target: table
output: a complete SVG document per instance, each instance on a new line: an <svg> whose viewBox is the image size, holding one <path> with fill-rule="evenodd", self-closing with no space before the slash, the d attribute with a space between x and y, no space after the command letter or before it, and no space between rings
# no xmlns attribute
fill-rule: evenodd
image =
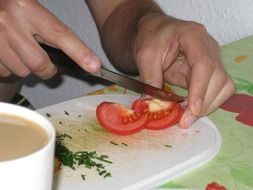
<svg viewBox="0 0 253 190"><path fill-rule="evenodd" d="M238 121L236 118L239 114L220 108L210 115L208 116L220 131L223 141L221 150L213 160L202 166L163 185L161 188L170 189L180 188L183 189L204 189L207 184L214 181L226 186L230 190L248 190L253 189L253 124L244 124L245 117L253 118L253 35L222 47L222 60L227 71L231 76L237 87L236 98L230 101L228 106L235 105L242 105L244 110L242 114L242 122ZM106 88L90 93L93 94L109 94L113 93L136 94L133 92L115 85L113 85ZM171 88L178 93L185 93L185 91L175 87ZM248 102L242 104L246 97Z"/></svg>

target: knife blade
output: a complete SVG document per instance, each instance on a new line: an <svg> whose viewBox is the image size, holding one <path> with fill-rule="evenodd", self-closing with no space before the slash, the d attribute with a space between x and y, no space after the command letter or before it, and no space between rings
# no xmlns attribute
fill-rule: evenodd
<svg viewBox="0 0 253 190"><path fill-rule="evenodd" d="M181 102L185 100L185 98L181 96L171 93L169 93L163 90L147 84L133 78L127 77L129 76L124 75L108 70L104 68L101 68L98 72L93 74L93 75L104 79L114 83L120 86L131 90L141 94L147 94L153 97L163 100L170 101Z"/></svg>
<svg viewBox="0 0 253 190"><path fill-rule="evenodd" d="M117 85L136 92L142 94L147 94L151 96L159 99L168 101L181 102L185 100L185 97L164 91L163 89L157 88L148 84L147 84L135 79L122 74L111 71L106 69L102 67L97 73L88 73L96 77L98 77L106 80L116 84ZM39 44L47 53L54 64L77 71L79 74L87 76L87 72L82 69L69 57L63 52L60 50L43 44Z"/></svg>

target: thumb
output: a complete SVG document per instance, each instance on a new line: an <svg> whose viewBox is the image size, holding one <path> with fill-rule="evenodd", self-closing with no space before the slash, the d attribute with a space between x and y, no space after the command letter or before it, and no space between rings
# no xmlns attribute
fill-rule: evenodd
<svg viewBox="0 0 253 190"><path fill-rule="evenodd" d="M197 117L193 115L192 114L188 106L185 110L183 115L179 122L179 126L182 128L187 128L191 127L192 124L198 120L198 117Z"/></svg>

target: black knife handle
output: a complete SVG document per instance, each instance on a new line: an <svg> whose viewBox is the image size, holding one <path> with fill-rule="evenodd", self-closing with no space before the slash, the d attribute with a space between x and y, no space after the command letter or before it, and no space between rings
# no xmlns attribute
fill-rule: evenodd
<svg viewBox="0 0 253 190"><path fill-rule="evenodd" d="M70 69L72 70L86 72L83 69L68 56L62 51L56 48L43 44L40 43L39 45L46 51L48 55L52 62L58 66L59 66Z"/></svg>

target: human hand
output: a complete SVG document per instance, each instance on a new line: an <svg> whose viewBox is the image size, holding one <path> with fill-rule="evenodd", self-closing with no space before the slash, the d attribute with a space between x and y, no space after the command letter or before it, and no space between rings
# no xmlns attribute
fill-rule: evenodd
<svg viewBox="0 0 253 190"><path fill-rule="evenodd" d="M65 25L35 0L0 0L0 41L1 39L0 48L0 77L6 77L12 74L16 74L17 76L24 77L32 73L43 79L47 79L53 76L56 72L56 68L49 58L45 51L39 46L38 42L44 43L53 46L62 50L86 71L91 72L96 72L100 67L101 63L94 53L75 35L73 31Z"/></svg>
<svg viewBox="0 0 253 190"><path fill-rule="evenodd" d="M176 19L163 15L153 15L145 17L139 24L135 47L135 57L141 80L156 87L162 88L164 81L188 89L188 104L182 117L179 123L182 128L187 128L199 118L203 116L207 115L216 109L234 93L235 89L234 84L223 68L220 58L220 49L218 44L208 33L202 25L194 22L184 21Z"/></svg>

